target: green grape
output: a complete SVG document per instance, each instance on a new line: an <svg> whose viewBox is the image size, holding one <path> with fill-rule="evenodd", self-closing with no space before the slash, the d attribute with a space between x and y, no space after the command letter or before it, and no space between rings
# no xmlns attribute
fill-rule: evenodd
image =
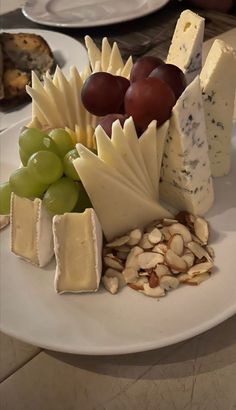
<svg viewBox="0 0 236 410"><path fill-rule="evenodd" d="M70 178L66 177L62 177L62 178L50 185L45 194L43 199L43 203L47 210L54 214L63 214L66 212L71 212L74 208L77 202L79 193L78 187L77 183Z"/></svg>
<svg viewBox="0 0 236 410"><path fill-rule="evenodd" d="M27 167L23 167L18 169L12 173L9 180L10 186L13 192L19 196L22 197L31 198L36 197L40 197L45 190L46 190L48 185L40 183L32 176Z"/></svg>
<svg viewBox="0 0 236 410"><path fill-rule="evenodd" d="M62 158L66 155L68 151L72 150L74 147L74 145L68 132L61 128L60 128L52 130L49 134L49 136L52 138L56 145L59 153Z"/></svg>
<svg viewBox="0 0 236 410"><path fill-rule="evenodd" d="M49 151L38 151L29 158L27 167L29 171L35 179L39 182L43 184L50 184L61 178L63 174L63 168L61 159L54 153Z"/></svg>
<svg viewBox="0 0 236 410"><path fill-rule="evenodd" d="M19 149L19 153L21 161L24 166L27 166L29 156L20 148Z"/></svg>
<svg viewBox="0 0 236 410"><path fill-rule="evenodd" d="M80 182L78 182L79 192L79 197L76 205L73 211L76 212L80 212L78 213L85 212L83 211L87 208L92 208L92 205L89 198L87 193L82 183Z"/></svg>
<svg viewBox="0 0 236 410"><path fill-rule="evenodd" d="M0 214L3 215L8 215L10 212L10 202L12 189L11 188L9 182L5 182L0 184Z"/></svg>
<svg viewBox="0 0 236 410"><path fill-rule="evenodd" d="M57 154L58 154L57 148L55 142L44 132L38 129L34 128L27 128L20 134L19 139L19 143L20 149L24 151L25 155L25 160L27 159L28 162L29 157L36 152L41 151L51 151Z"/></svg>
<svg viewBox="0 0 236 410"><path fill-rule="evenodd" d="M73 164L73 160L79 157L79 155L77 149L73 149L66 154L63 160L63 166L65 175L73 179L74 180L80 180L79 176Z"/></svg>

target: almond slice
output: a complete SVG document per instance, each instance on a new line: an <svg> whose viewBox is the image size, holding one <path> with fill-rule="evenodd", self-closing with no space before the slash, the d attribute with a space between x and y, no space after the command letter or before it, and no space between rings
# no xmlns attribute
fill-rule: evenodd
<svg viewBox="0 0 236 410"><path fill-rule="evenodd" d="M168 249L167 245L163 243L160 243L156 245L152 248L152 252L160 253L160 254L164 255Z"/></svg>
<svg viewBox="0 0 236 410"><path fill-rule="evenodd" d="M169 275L165 275L167 276L163 276L160 280L160 287L163 289L167 290L167 291L171 289L176 289L179 285L179 281L176 277Z"/></svg>
<svg viewBox="0 0 236 410"><path fill-rule="evenodd" d="M199 259L205 258L210 262L212 262L212 259L206 250L199 244L193 241L192 241L187 244L188 249Z"/></svg>
<svg viewBox="0 0 236 410"><path fill-rule="evenodd" d="M185 283L192 278L186 273L180 273L178 276L179 283Z"/></svg>
<svg viewBox="0 0 236 410"><path fill-rule="evenodd" d="M102 278L102 282L106 290L107 290L112 294L113 294L117 293L118 289L118 279L115 277L111 277L103 276Z"/></svg>
<svg viewBox="0 0 236 410"><path fill-rule="evenodd" d="M168 266L173 270L177 272L184 272L188 269L187 264L181 257L176 254L170 249L169 248L165 255L165 260Z"/></svg>
<svg viewBox="0 0 236 410"><path fill-rule="evenodd" d="M161 231L157 228L154 228L148 235L148 240L154 245L158 243L162 240L162 235Z"/></svg>
<svg viewBox="0 0 236 410"><path fill-rule="evenodd" d="M160 297L165 296L165 290L160 287L161 286L154 287L156 288L151 288L148 283L145 283L143 286L144 290L142 291L141 292L148 296L157 298Z"/></svg>
<svg viewBox="0 0 236 410"><path fill-rule="evenodd" d="M201 217L197 217L194 222L194 228L195 234L201 241L205 246L208 242L209 236L209 228L208 223L205 219Z"/></svg>
<svg viewBox="0 0 236 410"><path fill-rule="evenodd" d="M155 272L153 271L152 271L148 279L149 284L150 288L156 288L159 284L159 279Z"/></svg>
<svg viewBox="0 0 236 410"><path fill-rule="evenodd" d="M188 249L187 249L182 256L182 260L183 258L184 260L187 264L188 268L190 268L194 265L195 257L193 253Z"/></svg>
<svg viewBox="0 0 236 410"><path fill-rule="evenodd" d="M204 274L197 276L194 277L185 281L186 284L196 286L200 284L202 282L210 278L210 274L208 273L204 273Z"/></svg>
<svg viewBox="0 0 236 410"><path fill-rule="evenodd" d="M204 263L200 263L193 266L186 272L192 277L199 275L201 275L210 271L210 270L213 266L213 263L211 262L202 262Z"/></svg>
<svg viewBox="0 0 236 410"><path fill-rule="evenodd" d="M142 231L139 229L136 229L132 230L129 234L129 239L127 243L128 245L133 246L138 244L142 237Z"/></svg>
<svg viewBox="0 0 236 410"><path fill-rule="evenodd" d="M127 257L126 263L125 264L125 268L127 268L131 267L137 270L141 269L140 268L140 267L137 256L142 253L144 252L143 249L138 246L134 246L136 247L132 248Z"/></svg>
<svg viewBox="0 0 236 410"><path fill-rule="evenodd" d="M179 234L182 236L185 244L191 241L192 239L191 233L190 232L187 227L182 224L178 223L177 223L170 226L169 225L169 229L170 235Z"/></svg>
<svg viewBox="0 0 236 410"><path fill-rule="evenodd" d="M165 218L162 220L163 226L169 226L175 223L178 223L178 220L176 219Z"/></svg>
<svg viewBox="0 0 236 410"><path fill-rule="evenodd" d="M171 235L169 231L169 227L166 226L160 229L160 230L162 233L165 241L168 241L170 239Z"/></svg>
<svg viewBox="0 0 236 410"><path fill-rule="evenodd" d="M167 265L162 264L158 264L154 270L158 277L161 278L162 276L171 275L171 272Z"/></svg>
<svg viewBox="0 0 236 410"><path fill-rule="evenodd" d="M169 240L167 246L175 253L179 256L182 256L184 249L184 241L182 235L178 234L174 234Z"/></svg>
<svg viewBox="0 0 236 410"><path fill-rule="evenodd" d="M141 269L151 269L155 267L159 263L163 263L164 261L164 256L160 254L152 252L145 252L139 255L138 256L138 262Z"/></svg>
<svg viewBox="0 0 236 410"><path fill-rule="evenodd" d="M125 283L133 283L137 281L138 277L138 271L135 269L130 267L125 269L124 269L122 273Z"/></svg>
<svg viewBox="0 0 236 410"><path fill-rule="evenodd" d="M116 257L112 254L107 254L104 258L104 262L106 266L114 269L121 272L124 268L121 260Z"/></svg>
<svg viewBox="0 0 236 410"><path fill-rule="evenodd" d="M105 272L104 276L109 277L116 277L118 280L118 285L119 289L124 287L126 284L126 282L122 273L114 269L110 268L108 268Z"/></svg>
<svg viewBox="0 0 236 410"><path fill-rule="evenodd" d="M125 235L121 237L116 239L115 240L111 242L106 244L106 247L114 248L119 247L126 244L129 240L129 236L127 235Z"/></svg>

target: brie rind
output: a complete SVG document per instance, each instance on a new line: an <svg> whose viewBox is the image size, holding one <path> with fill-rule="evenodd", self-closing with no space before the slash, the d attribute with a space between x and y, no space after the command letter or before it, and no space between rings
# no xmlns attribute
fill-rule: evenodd
<svg viewBox="0 0 236 410"><path fill-rule="evenodd" d="M84 292L94 292L98 290L102 271L102 229L94 210L90 208L81 213L66 213L63 215L54 216L53 221L54 246L56 261L56 270L54 284L56 292L60 293L71 292L75 293Z"/></svg>
<svg viewBox="0 0 236 410"><path fill-rule="evenodd" d="M204 33L204 18L189 10L184 10L181 14L177 22L168 54L166 63L173 64L179 67L184 73L186 77L188 83L190 83L200 72L202 65L202 49Z"/></svg>
<svg viewBox="0 0 236 410"><path fill-rule="evenodd" d="M41 199L37 198L33 200L19 197L12 193L11 204L10 222L11 224L11 251L22 258L40 267L47 265L53 256L54 252L53 247L52 222L52 218L43 205Z"/></svg>

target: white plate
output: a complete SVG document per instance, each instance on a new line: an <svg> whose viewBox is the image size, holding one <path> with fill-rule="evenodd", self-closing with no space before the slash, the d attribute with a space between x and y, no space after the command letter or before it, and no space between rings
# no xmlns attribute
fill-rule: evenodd
<svg viewBox="0 0 236 410"><path fill-rule="evenodd" d="M90 354L117 354L142 351L172 344L194 336L216 325L236 313L236 285L235 262L236 224L236 196L235 191L236 169L236 126L234 136L233 168L229 176L215 180L216 202L208 216L211 226L211 240L216 253L216 270L209 280L197 287L183 286L158 301L144 296L128 288L113 297L101 289L97 294L59 295L54 292L53 282L55 263L53 262L45 269L39 269L14 256L9 249L9 227L0 233L0 250L1 272L0 295L0 328L3 332L38 346L50 349L73 353ZM0 174L3 181L19 164L17 142L20 128L24 125L23 121L0 134Z"/></svg>
<svg viewBox="0 0 236 410"><path fill-rule="evenodd" d="M25 16L32 21L49 26L70 27L92 27L123 22L144 16L162 8L169 0L113 0L70 0L70 2L66 2L65 0L28 0L22 9Z"/></svg>
<svg viewBox="0 0 236 410"><path fill-rule="evenodd" d="M42 36L47 42L52 50L58 64L66 75L69 73L69 69L71 65L75 65L81 72L88 63L88 59L87 52L84 46L76 40L66 35L57 32L45 30L35 29L28 29L20 28L18 29L10 29L4 31L11 33L33 33ZM22 119L30 116L31 110L31 104L27 103L13 109L11 109L6 112L0 112L0 129L4 129L14 124Z"/></svg>

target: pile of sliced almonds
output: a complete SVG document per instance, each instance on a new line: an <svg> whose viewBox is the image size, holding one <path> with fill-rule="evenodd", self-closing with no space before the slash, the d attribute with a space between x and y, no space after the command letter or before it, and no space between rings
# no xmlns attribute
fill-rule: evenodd
<svg viewBox="0 0 236 410"><path fill-rule="evenodd" d="M167 291L177 288L180 284L197 285L209 278L213 266L214 250L208 245L209 233L209 227L207 221L201 217L195 216L186 212L180 212L175 219L164 219L160 221L156 221L146 227L143 232L139 229L135 229L123 236L107 244L104 249L104 263L105 267L102 279L103 285L110 293L114 294L126 285L135 290L149 296L157 298L165 295Z"/></svg>

